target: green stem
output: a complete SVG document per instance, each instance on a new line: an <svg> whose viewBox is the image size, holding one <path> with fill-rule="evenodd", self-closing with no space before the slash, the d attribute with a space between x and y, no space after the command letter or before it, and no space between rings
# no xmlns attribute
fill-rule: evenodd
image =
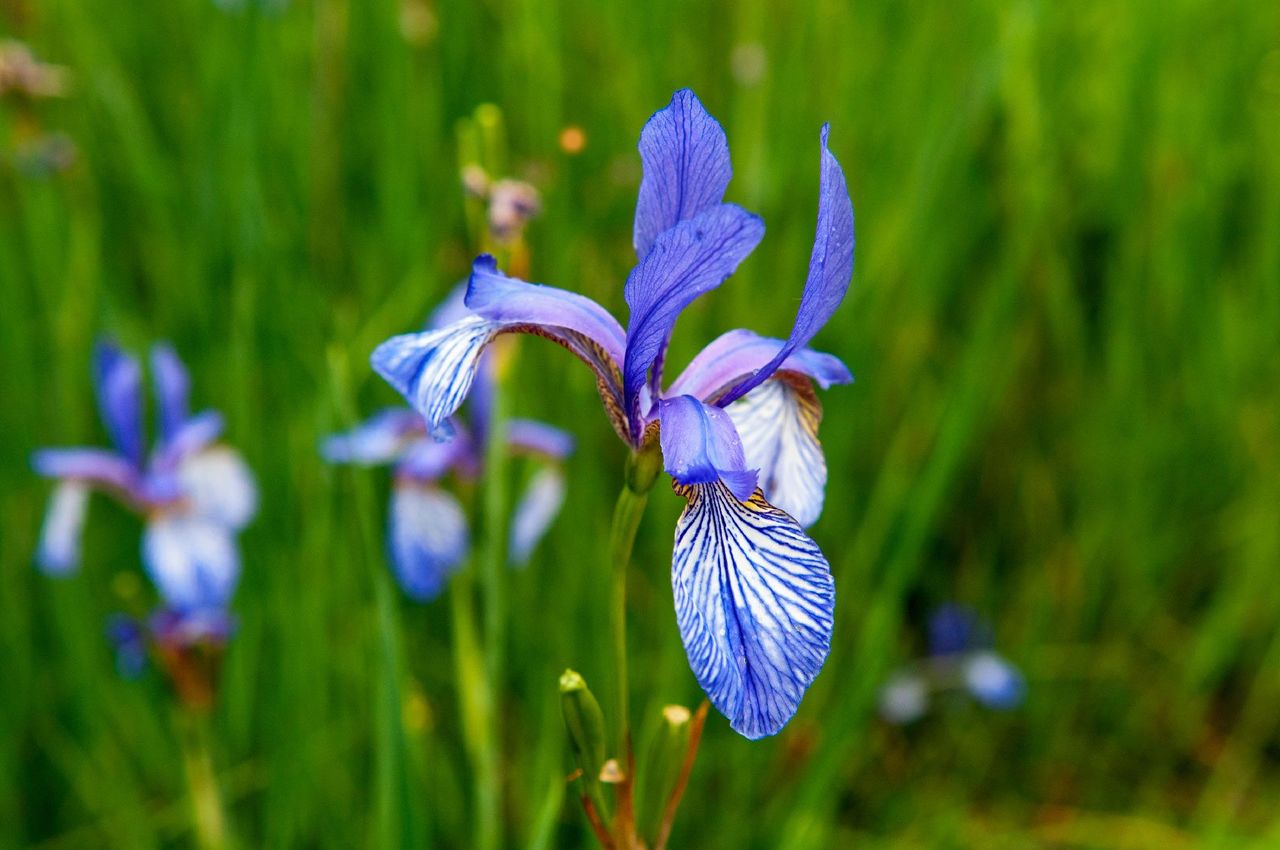
<svg viewBox="0 0 1280 850"><path fill-rule="evenodd" d="M216 775L213 769L209 743L208 717L206 713L190 710L180 710L177 718L182 744L183 763L190 793L197 846L204 850L223 850L230 846Z"/></svg>
<svg viewBox="0 0 1280 850"><path fill-rule="evenodd" d="M474 613L473 586L473 570L469 565L452 578L448 591L451 605L454 659L462 728L468 757L473 767L475 805L474 846L485 848L498 847L499 838L496 814L498 810L497 752L492 734L493 697L480 644Z"/></svg>
<svg viewBox="0 0 1280 850"><path fill-rule="evenodd" d="M612 594L611 605L616 693L616 719L618 734L616 753L624 770L630 738L628 680L628 659L626 633L627 572L638 528L648 499L647 491L637 492L627 486L622 489L615 507L610 544L610 555L612 563Z"/></svg>

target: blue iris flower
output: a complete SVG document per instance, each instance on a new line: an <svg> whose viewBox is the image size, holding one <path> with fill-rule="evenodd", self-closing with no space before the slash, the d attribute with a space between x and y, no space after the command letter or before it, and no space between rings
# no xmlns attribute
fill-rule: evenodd
<svg viewBox="0 0 1280 850"><path fill-rule="evenodd" d="M251 473L237 452L217 443L223 427L222 417L214 411L189 414L189 375L171 346L157 343L150 352L156 404L157 438L149 454L144 443L142 368L138 360L108 341L99 341L94 351L94 376L101 416L115 449L81 448L44 449L33 453L32 465L39 474L57 480L44 523L35 560L47 574L66 575L78 568L89 494L95 490L107 493L146 519L141 552L147 572L158 589L166 615L191 621L196 632L212 619L224 615L241 571L236 536L257 512L257 489ZM137 656L135 652L121 663L131 669ZM201 636L187 628L186 637L196 640Z"/></svg>
<svg viewBox="0 0 1280 850"><path fill-rule="evenodd" d="M1008 710L1020 705L1025 696L1026 682L1020 671L993 650L989 625L964 606L949 604L938 607L928 623L929 654L922 663L894 674L880 692L880 714L893 723L908 723L926 714L932 693L959 690L966 692L983 706L998 710Z"/></svg>
<svg viewBox="0 0 1280 850"><path fill-rule="evenodd" d="M646 123L638 144L644 169L636 210L633 239L638 258L623 291L631 313L626 331L600 304L569 291L524 282L501 273L490 255L475 260L465 301L472 314L440 329L394 337L373 352L373 367L423 415L432 435L447 436L451 417L472 389L486 346L503 333L531 333L555 340L593 368L606 412L617 434L636 450L659 438L665 468L688 503L676 528L672 575L677 621L693 672L708 696L739 733L754 739L775 733L789 720L829 653L835 592L827 560L803 530L821 514L827 470L816 432L822 412L813 389L853 380L840 360L805 347L841 303L850 283L854 250L854 217L842 170L828 148L828 127L820 132L820 182L816 235L795 325L786 340L764 338L746 330L732 330L713 341L664 389L665 352L679 314L698 297L720 286L763 238L762 219L723 199L732 172L726 135L690 90L681 90Z"/></svg>
<svg viewBox="0 0 1280 850"><path fill-rule="evenodd" d="M379 412L349 432L328 437L321 452L330 462L394 466L394 485L388 516L388 547L394 574L406 593L418 602L434 599L466 558L469 546L468 522L460 502L440 485L449 473L463 481L475 480L482 471L490 414L492 359L486 355L471 396L470 427L457 415L446 422L450 438L441 442L429 437L423 417L410 408L390 408ZM573 441L569 435L549 425L531 420L513 419L506 423L506 440L511 451L547 461L530 480L514 511L507 550L512 565L524 565L560 510L565 496L565 478L558 462L572 453ZM465 286L459 287L428 321L428 328L445 327L470 314L463 304Z"/></svg>

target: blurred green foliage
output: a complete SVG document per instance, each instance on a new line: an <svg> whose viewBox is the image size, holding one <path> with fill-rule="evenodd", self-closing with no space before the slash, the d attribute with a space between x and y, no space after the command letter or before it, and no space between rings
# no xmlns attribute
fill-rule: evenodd
<svg viewBox="0 0 1280 850"><path fill-rule="evenodd" d="M0 109L0 145L37 130L66 133L79 155L64 174L0 173L0 847L188 846L191 838L178 746L162 681L119 681L102 630L107 612L143 605L136 521L99 497L91 509L85 568L69 582L41 577L30 561L48 488L26 465L36 446L102 442L87 374L91 340L108 331L133 347L168 337L192 366L197 402L218 407L261 480L263 513L242 539L246 564L215 728L215 760L235 830L246 847L469 846L470 799L449 647L449 604L410 605L391 587L380 547L386 475L329 469L316 456L317 438L394 398L366 366L377 341L415 326L469 265L452 126L482 101L502 107L512 140L511 170L541 187L546 211L530 228L531 278L584 292L622 314L642 122L679 86L692 86L728 130L736 171L729 198L765 216L769 234L734 279L684 315L669 362L678 365L721 330L741 326L784 336L803 283L816 203L818 126L827 120L858 211L858 252L852 296L815 344L846 359L859 381L823 395L830 478L825 516L813 530L835 570L839 603L832 656L795 719L777 739L747 743L713 712L673 842L676 847L1242 847L1280 844L1280 5L1244 0L858 3L324 0L230 10L205 1L4 0L0 28L73 74L66 98ZM505 818L512 846L589 847L589 832L560 779L570 770L555 681L567 665L608 683L606 535L624 457L581 364L537 339L520 344L511 409L568 427L579 436L566 512L528 571L512 574L503 718ZM1008 715L955 706L903 731L875 718L875 693L889 671L920 650L920 624L931 605L963 599L993 620L1000 649L1029 675L1028 703ZM678 499L658 490L641 529L631 593L633 714L653 726L664 703L700 700L675 629L667 570ZM586 136L580 154L562 151L558 136L570 124Z"/></svg>

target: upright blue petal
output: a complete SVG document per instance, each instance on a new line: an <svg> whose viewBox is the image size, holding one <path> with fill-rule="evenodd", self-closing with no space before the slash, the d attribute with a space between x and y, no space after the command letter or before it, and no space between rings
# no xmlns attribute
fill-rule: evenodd
<svg viewBox="0 0 1280 850"><path fill-rule="evenodd" d="M81 541L89 494L88 486L81 481L69 480L58 484L51 495L40 537L36 558L38 566L45 572L52 575L64 575L72 571L80 564Z"/></svg>
<svg viewBox="0 0 1280 850"><path fill-rule="evenodd" d="M186 458L205 449L221 436L224 426L224 421L221 414L213 410L205 410L186 419L164 440L159 443L153 452L150 472L174 472Z"/></svg>
<svg viewBox="0 0 1280 850"><path fill-rule="evenodd" d="M148 523L143 540L143 558L149 574L167 605L181 611L225 607L230 600L239 577L240 563L232 531L223 525L197 516L168 513L159 515Z"/></svg>
<svg viewBox="0 0 1280 850"><path fill-rule="evenodd" d="M163 443L172 440L189 417L190 380L187 370L171 345L167 343L158 343L152 347L150 357L157 404L157 421L159 438Z"/></svg>
<svg viewBox="0 0 1280 850"><path fill-rule="evenodd" d="M399 457L415 434L425 434L425 427L421 416L408 408L387 408L374 415L347 432L330 436L322 443L321 452L324 458L332 463L350 463L364 465L374 465L390 463Z"/></svg>
<svg viewBox="0 0 1280 850"><path fill-rule="evenodd" d="M449 577L461 564L466 555L468 535L466 520L461 507L452 496L436 488L401 483L394 488L389 515L389 542L393 569L398 580L407 595L418 601L428 601L440 593Z"/></svg>
<svg viewBox="0 0 1280 850"><path fill-rule="evenodd" d="M669 105L653 115L642 130L639 145L644 171L637 201L634 228L634 244L638 258L644 258L658 235L677 223L721 202L732 175L729 149L723 128L705 109L691 90L684 89L674 93Z"/></svg>
<svg viewBox="0 0 1280 850"><path fill-rule="evenodd" d="M721 482L678 489L689 500L676 528L672 578L677 620L691 668L708 697L740 734L753 739L775 734L789 721L827 657L833 628L834 586L827 562L818 547L788 515L768 505L758 493L745 503L738 500Z"/></svg>
<svg viewBox="0 0 1280 850"><path fill-rule="evenodd" d="M975 614L965 606L949 603L938 607L931 616L928 625L929 649L930 654L936 656L960 655L978 647L986 642L984 631Z"/></svg>
<svg viewBox="0 0 1280 850"><path fill-rule="evenodd" d="M723 480L735 497L741 501L747 500L757 487L756 471L747 469L742 445L730 417L722 409L709 406L690 396L680 396L659 401L660 438L665 470L681 485L707 484Z"/></svg>
<svg viewBox="0 0 1280 850"><path fill-rule="evenodd" d="M1024 678L1018 670L994 652L984 651L975 653L965 660L964 677L966 687L978 701L991 708L1004 710L1013 708L1020 704L1025 694L1026 687Z"/></svg>
<svg viewBox="0 0 1280 850"><path fill-rule="evenodd" d="M551 524L559 513L565 498L566 484L563 472L555 466L548 466L538 471L530 481L515 508L512 516L509 545L509 560L513 565L522 566L528 562L534 549L545 535Z"/></svg>
<svg viewBox="0 0 1280 850"><path fill-rule="evenodd" d="M141 368L137 360L117 347L113 342L102 340L96 344L94 354L94 379L102 420L114 444L122 455L137 466L141 464L143 453Z"/></svg>
<svg viewBox="0 0 1280 850"><path fill-rule="evenodd" d="M821 169L818 219L808 274L796 320L786 345L763 367L728 393L719 403L725 405L739 398L764 381L794 352L805 347L832 315L843 299L849 287L853 268L855 237L853 209L843 172L838 162L828 149L829 125L824 125L821 131Z"/></svg>
<svg viewBox="0 0 1280 850"><path fill-rule="evenodd" d="M632 271L625 286L625 297L631 311L627 332L623 373L625 402L633 439L639 435L641 416L648 412L638 410L639 394L649 370L662 354L680 313L697 297L719 286L755 248L764 235L764 224L760 218L732 204L718 204L689 219L680 222L658 236L651 249Z"/></svg>

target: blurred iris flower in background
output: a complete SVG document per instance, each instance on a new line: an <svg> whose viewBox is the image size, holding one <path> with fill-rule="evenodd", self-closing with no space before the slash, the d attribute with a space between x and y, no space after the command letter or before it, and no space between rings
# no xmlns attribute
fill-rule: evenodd
<svg viewBox="0 0 1280 850"><path fill-rule="evenodd" d="M55 448L36 451L31 459L35 471L57 482L47 511L36 556L37 563L47 574L66 575L78 568L81 557L81 540L91 491L105 492L145 519L141 558L162 600L158 613L145 625L123 626L124 620L114 620L108 630L119 653L122 672L137 668L139 641L144 632L157 640L179 646L205 641L219 644L230 633L231 623L227 609L241 570L236 535L257 513L257 490L252 474L238 453L216 442L223 430L223 418L211 409L191 416L189 408L190 377L171 346L161 343L151 349L151 367L156 403L157 439L149 454L144 446L142 364L109 341L99 341L94 352L94 380L102 419L114 448Z"/></svg>
<svg viewBox="0 0 1280 850"><path fill-rule="evenodd" d="M851 374L837 358L805 348L840 303L849 285L853 265L854 217L842 170L827 146L828 127L821 128L818 229L796 322L788 340L767 339L745 330L730 331L709 344L664 391L665 353L678 316L688 305L726 280L764 236L762 219L723 199L732 173L726 134L690 90L681 90L646 123L639 144L644 170L635 216L634 244L639 260L626 282L625 297L631 311L627 331L598 303L572 292L522 281L499 272L493 256L476 259L465 301L472 314L426 332L393 337L373 352L373 367L421 413L431 434L442 439L453 433L451 418L476 384L486 347L502 333L532 333L559 342L593 368L606 411L618 435L636 451L646 451L659 438L665 466L688 503L676 529L672 574L677 620L693 672L713 703L742 735L755 739L778 732L793 715L829 651L834 603L834 586L825 556L803 530L821 513L827 471L816 433L822 412L812 387L850 382Z"/></svg>
<svg viewBox="0 0 1280 850"><path fill-rule="evenodd" d="M327 438L321 452L329 462L365 465L393 465L394 483L388 518L388 547L394 572L404 591L418 602L435 598L468 555L469 537L466 513L458 499L439 485L451 472L460 482L473 482L482 472L491 412L493 358L485 355L469 406L470 427L456 415L447 422L452 437L440 442L430 437L422 416L410 408L386 408L348 432ZM546 462L532 477L512 516L508 552L512 565L524 565L559 512L565 496L565 477L558 463L572 452L573 440L568 434L545 423L514 418L505 424L507 445L512 453L527 454ZM466 286L459 286L428 322L428 328L442 328L470 314L463 302Z"/></svg>
<svg viewBox="0 0 1280 850"><path fill-rule="evenodd" d="M920 662L893 675L882 689L880 696L880 711L885 720L902 725L921 718L928 710L933 693L964 691L985 707L1006 711L1022 704L1026 689L1025 679L1019 670L991 649L990 627L968 609L955 603L939 607L930 619L928 656Z"/></svg>

